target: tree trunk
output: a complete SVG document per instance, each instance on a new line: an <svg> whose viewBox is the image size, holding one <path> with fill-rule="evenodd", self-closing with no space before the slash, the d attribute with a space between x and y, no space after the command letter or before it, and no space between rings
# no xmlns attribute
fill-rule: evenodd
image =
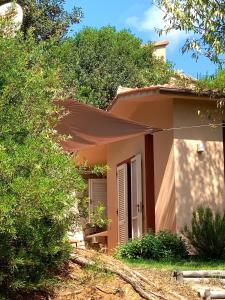
<svg viewBox="0 0 225 300"><path fill-rule="evenodd" d="M149 300L168 300L168 299L158 294L146 289L146 283L148 286L148 280L138 273L134 271L134 272L128 268L126 267L121 268L111 263L108 263L104 262L104 266L100 265L102 266L98 267L102 270L116 274L126 282L130 284L137 293L143 298ZM83 267L87 266L91 266L95 265L94 261L91 260L84 257L79 256L81 255L72 254L71 257L71 261Z"/></svg>

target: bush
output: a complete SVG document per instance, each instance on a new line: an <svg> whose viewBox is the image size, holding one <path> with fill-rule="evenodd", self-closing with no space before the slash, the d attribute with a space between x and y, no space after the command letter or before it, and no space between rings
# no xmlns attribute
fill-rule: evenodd
<svg viewBox="0 0 225 300"><path fill-rule="evenodd" d="M169 260L185 258L187 255L186 245L185 244L181 237L168 231L162 231L156 234L150 233L145 235L141 238L137 238L130 240L125 244L118 247L116 251L116 256L119 258L129 258L136 259L141 258L145 259L162 260Z"/></svg>
<svg viewBox="0 0 225 300"><path fill-rule="evenodd" d="M192 219L191 228L185 227L183 233L187 238L192 246L196 249L198 255L204 258L216 259L220 259L225 257L225 210L221 216L219 213L213 214L212 210L208 207L204 208L200 206L195 212L194 210Z"/></svg>
<svg viewBox="0 0 225 300"><path fill-rule="evenodd" d="M1 134L0 141L0 299L6 298L16 299L16 295L36 290L41 287L46 287L52 276L69 258L70 250L67 235L73 217L75 217L71 210L77 200L74 195L74 190L79 191L83 186L82 180L71 157L63 152L59 144L62 139L52 128L58 119L59 110L52 102L58 88L58 77L57 60L52 63L50 58L55 48L53 42L36 43L32 35L25 40L21 35L6 39L0 32L0 56L4 59L0 59L0 130Z"/></svg>

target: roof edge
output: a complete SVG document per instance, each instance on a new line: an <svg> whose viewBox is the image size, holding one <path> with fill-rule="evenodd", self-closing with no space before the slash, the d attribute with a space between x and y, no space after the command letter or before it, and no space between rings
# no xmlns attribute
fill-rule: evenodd
<svg viewBox="0 0 225 300"><path fill-rule="evenodd" d="M113 106L115 105L119 98L128 96L133 95L140 94L140 95L147 92L151 92L165 94L176 94L174 95L182 94L186 96L205 97L209 98L213 95L215 99L218 99L222 97L225 97L225 93L218 92L210 90L198 92L190 88L183 88L162 86L158 85L159 86L154 86L139 88L134 88L134 89L123 92L120 93L115 96L106 109L108 111L110 111Z"/></svg>
<svg viewBox="0 0 225 300"><path fill-rule="evenodd" d="M162 47L166 47L169 43L169 41L165 40L161 41L158 41L153 44L155 48Z"/></svg>

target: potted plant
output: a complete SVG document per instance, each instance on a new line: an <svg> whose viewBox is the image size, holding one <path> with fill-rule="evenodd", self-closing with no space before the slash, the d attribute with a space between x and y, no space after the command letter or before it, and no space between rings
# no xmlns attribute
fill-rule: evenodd
<svg viewBox="0 0 225 300"><path fill-rule="evenodd" d="M95 210L89 214L89 222L87 222L85 226L84 231L85 236L100 232L104 231L107 229L107 225L108 225L110 221L109 219L105 217L105 208L104 206L100 201L95 208Z"/></svg>

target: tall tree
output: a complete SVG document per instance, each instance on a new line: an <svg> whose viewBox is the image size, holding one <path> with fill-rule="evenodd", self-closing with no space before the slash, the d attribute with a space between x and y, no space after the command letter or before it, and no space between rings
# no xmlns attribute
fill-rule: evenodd
<svg viewBox="0 0 225 300"><path fill-rule="evenodd" d="M27 292L47 284L47 280L69 257L69 245L67 239L67 232L70 227L72 214L70 209L76 202L74 190L80 190L84 185L70 156L65 154L59 145L61 138L53 129L53 125L58 121L57 116L61 114L53 101L59 89L59 64L56 58L52 60L52 52L56 51L57 45L53 40L38 42L28 34L26 41L22 35L11 38L0 32L0 133L0 266L0 299L4 293L5 299L16 299L21 291Z"/></svg>
<svg viewBox="0 0 225 300"><path fill-rule="evenodd" d="M187 40L183 47L183 52L191 49L195 51L193 55L196 59L199 54L203 54L212 61L222 65L225 63L224 57L220 57L225 51L225 1L221 0L155 0L155 2L165 13L164 18L166 25L161 32L168 32L173 29L180 30L184 30L196 34L193 38Z"/></svg>
<svg viewBox="0 0 225 300"><path fill-rule="evenodd" d="M126 30L117 31L114 27L107 26L100 29L86 28L78 33L64 44L60 55L64 69L65 76L63 80L64 87L68 89L72 88L72 95L85 102L89 103L101 108L105 108L109 102L114 97L119 86L134 87L140 87L153 84L160 84L167 83L172 73L170 65L161 60L155 58L153 54L153 45L149 43L143 46L142 41Z"/></svg>
<svg viewBox="0 0 225 300"><path fill-rule="evenodd" d="M16 0L17 3L20 4L23 9L24 14L24 18L22 26L22 31L27 35L28 30L32 28L36 39L40 40L44 40L48 39L56 34L61 37L65 35L68 31L71 25L78 23L82 17L82 12L81 8L74 6L71 12L67 12L65 9L65 0ZM0 3L2 4L8 2L8 0L1 0Z"/></svg>

